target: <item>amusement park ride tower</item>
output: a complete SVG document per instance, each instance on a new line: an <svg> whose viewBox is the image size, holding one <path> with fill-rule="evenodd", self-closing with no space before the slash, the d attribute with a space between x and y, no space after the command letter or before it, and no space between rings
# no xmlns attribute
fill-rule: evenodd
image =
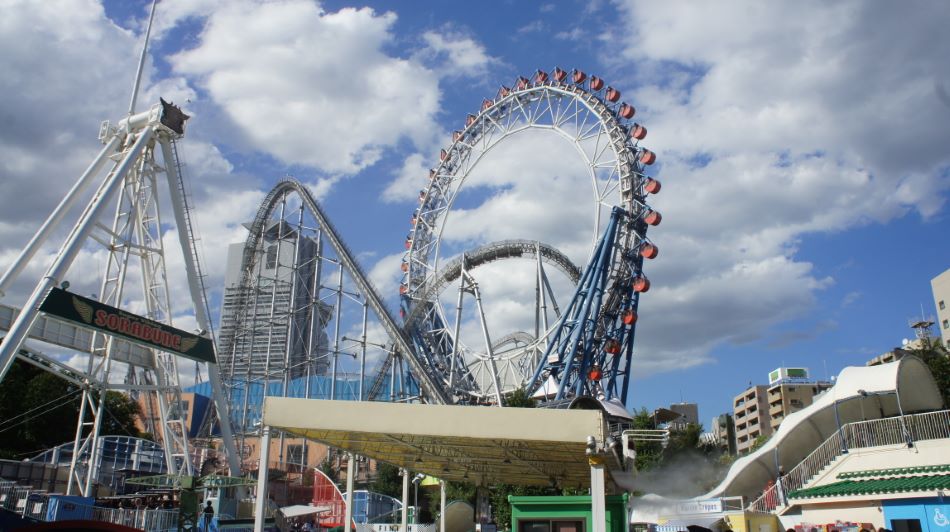
<svg viewBox="0 0 950 532"><path fill-rule="evenodd" d="M0 347L0 380L18 356L70 379L83 390L67 493L93 494L106 391L114 388L132 393L154 393L160 412L162 440L169 472L180 474L194 474L180 396L177 356L210 340L211 326L189 212L188 201L175 142L183 136L187 116L177 107L163 100L140 113L135 108L147 47L143 47L127 116L114 125L104 121L98 137L105 145L0 281L0 291L5 292L52 233L63 224L63 218L97 176L102 179L47 270L15 317ZM171 328L172 313L163 242L159 182L162 175L167 183L199 332L196 336ZM98 244L104 246L109 257L96 302L68 292L67 273L82 248ZM78 373L53 357L20 351L29 335L89 354L85 370ZM81 320L66 323L49 312L41 316L54 293L73 306ZM227 416L222 414L220 426L232 473L239 471ZM143 298L145 311L141 316L121 309L133 297ZM111 374L115 362L124 364L128 370L124 383L117 383ZM209 364L210 379L217 390L221 385L214 363ZM220 413L228 410L219 392L214 396ZM110 206L115 210L110 224L104 221ZM132 295L134 280L139 280L141 293ZM76 460L86 452L89 456L86 467ZM162 345L155 338L170 340Z"/></svg>

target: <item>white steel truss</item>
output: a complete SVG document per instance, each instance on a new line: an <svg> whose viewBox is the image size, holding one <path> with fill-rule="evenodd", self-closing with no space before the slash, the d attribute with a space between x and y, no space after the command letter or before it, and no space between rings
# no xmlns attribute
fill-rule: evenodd
<svg viewBox="0 0 950 532"><path fill-rule="evenodd" d="M133 278L140 283L145 318L170 325L172 316L159 202L159 175L165 174L187 271L191 298L199 326L205 335L211 330L175 141L181 137L186 116L176 107L163 101L144 112L126 117L114 127L104 123L99 136L106 146L3 279L10 284L61 220L62 214L109 160L113 164L78 220L46 273L11 324L0 350L0 379L5 374L39 316L37 309L50 290L62 282L80 250L87 244L98 243L106 248L107 261L98 301L121 309L133 297L126 289ZM126 383L116 383L111 374L117 343L111 335L93 334L86 346L89 357L81 383L83 391L74 444L76 452L70 467L69 493L76 491L84 495L94 492L99 435L108 390L115 389L155 394L164 451L170 473L193 474L181 397L176 354L146 348L147 357L118 356L130 368ZM209 363L216 406L220 415L220 425L232 475L240 472L216 367ZM100 222L115 197L115 210L110 225ZM90 458L86 464L78 463L75 458L88 451Z"/></svg>

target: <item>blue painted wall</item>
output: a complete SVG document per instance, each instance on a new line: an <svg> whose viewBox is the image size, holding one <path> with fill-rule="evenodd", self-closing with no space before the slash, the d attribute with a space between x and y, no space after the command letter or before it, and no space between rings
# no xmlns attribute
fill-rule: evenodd
<svg viewBox="0 0 950 532"><path fill-rule="evenodd" d="M883 501L883 511L885 520L889 529L894 529L891 520L896 519L919 519L923 532L950 532L950 498L934 497Z"/></svg>

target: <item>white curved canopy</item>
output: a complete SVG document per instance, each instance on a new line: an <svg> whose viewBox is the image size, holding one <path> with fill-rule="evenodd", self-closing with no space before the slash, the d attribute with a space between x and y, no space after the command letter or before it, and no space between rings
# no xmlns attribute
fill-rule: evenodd
<svg viewBox="0 0 950 532"><path fill-rule="evenodd" d="M727 496L757 496L762 492L768 481L776 478L779 466L789 471L836 431L839 425L860 421L935 410L943 408L941 394L926 364L918 358L910 356L892 363L868 367L845 367L838 376L834 386L816 398L813 404L786 417L771 438L760 449L735 461L722 482L699 499ZM839 415L836 422L835 409Z"/></svg>

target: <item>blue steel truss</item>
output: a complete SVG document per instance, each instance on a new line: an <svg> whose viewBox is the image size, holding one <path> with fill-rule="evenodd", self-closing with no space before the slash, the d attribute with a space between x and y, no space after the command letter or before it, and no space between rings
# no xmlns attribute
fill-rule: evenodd
<svg viewBox="0 0 950 532"><path fill-rule="evenodd" d="M626 401L636 325L636 314L639 300L634 281L640 276L643 260L639 250L647 241L636 237L637 245L628 247L623 244L631 233L642 235L646 232L642 222L623 209L614 206L609 221L583 274L570 304L566 309L551 336L543 356L527 389L533 390L553 380L557 385L556 400L574 396L589 396Z"/></svg>

